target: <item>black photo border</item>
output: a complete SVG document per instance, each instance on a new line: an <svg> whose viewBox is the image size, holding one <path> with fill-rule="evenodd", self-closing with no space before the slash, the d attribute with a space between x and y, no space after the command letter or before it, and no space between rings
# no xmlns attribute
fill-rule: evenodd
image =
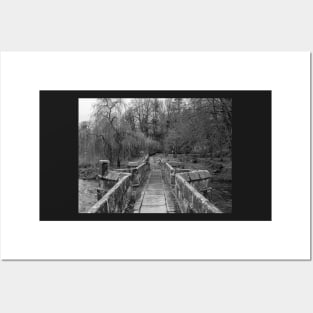
<svg viewBox="0 0 313 313"><path fill-rule="evenodd" d="M271 174L272 140L271 136L272 126L272 94L271 90L261 91L207 91L201 90L151 91L87 91L43 90L39 92L40 124L40 136L40 204L39 221L46 221L272 221L272 179ZM228 214L92 214L78 213L78 98L120 98L206 98L219 97L232 98L233 121L232 182L232 213Z"/></svg>

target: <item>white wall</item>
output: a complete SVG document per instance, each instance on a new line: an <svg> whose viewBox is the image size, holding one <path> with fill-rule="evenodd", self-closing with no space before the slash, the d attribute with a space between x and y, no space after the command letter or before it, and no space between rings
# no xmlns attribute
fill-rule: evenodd
<svg viewBox="0 0 313 313"><path fill-rule="evenodd" d="M2 262L0 264L0 311L6 312L204 312L312 312L313 266L312 262L133 262L52 262L48 261ZM0 50L196 50L313 50L313 36L312 1L268 1L215 1L212 7L208 1L124 1L114 1L109 5L103 1L87 1L83 3L76 1L32 1L21 1L3 0L0 9Z"/></svg>

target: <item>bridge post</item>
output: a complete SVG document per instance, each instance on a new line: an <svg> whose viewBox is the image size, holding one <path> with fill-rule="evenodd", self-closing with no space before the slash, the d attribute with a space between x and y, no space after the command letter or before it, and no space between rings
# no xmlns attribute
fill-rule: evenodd
<svg viewBox="0 0 313 313"><path fill-rule="evenodd" d="M105 192L106 191L102 188L97 188L96 192L97 190L97 199L98 201L104 196Z"/></svg>
<svg viewBox="0 0 313 313"><path fill-rule="evenodd" d="M105 183L103 179L108 173L109 166L110 162L109 160L99 160L99 176L98 174L99 182L99 192L97 192L97 196L98 200L102 197L106 188Z"/></svg>
<svg viewBox="0 0 313 313"><path fill-rule="evenodd" d="M150 157L148 154L145 160L145 163L147 170L150 170Z"/></svg>
<svg viewBox="0 0 313 313"><path fill-rule="evenodd" d="M107 175L109 167L110 161L108 160L101 160L99 161L100 165L100 168L99 175L102 176L102 177Z"/></svg>
<svg viewBox="0 0 313 313"><path fill-rule="evenodd" d="M136 168L132 168L131 172L132 176L131 175L132 179L132 186L134 187L138 187L140 185L138 169Z"/></svg>

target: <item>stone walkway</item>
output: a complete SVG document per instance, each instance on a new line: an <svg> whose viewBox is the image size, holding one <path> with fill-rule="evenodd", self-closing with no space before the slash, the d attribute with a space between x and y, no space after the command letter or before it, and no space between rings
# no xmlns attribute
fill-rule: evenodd
<svg viewBox="0 0 313 313"><path fill-rule="evenodd" d="M164 184L162 177L162 173L157 159L152 157L150 161L151 169L150 175L140 198L135 204L134 210L138 213L175 213L176 206L170 187Z"/></svg>

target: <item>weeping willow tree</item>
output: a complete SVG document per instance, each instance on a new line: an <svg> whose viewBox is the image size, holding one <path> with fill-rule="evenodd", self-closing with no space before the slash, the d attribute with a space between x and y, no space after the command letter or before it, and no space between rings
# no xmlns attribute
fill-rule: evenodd
<svg viewBox="0 0 313 313"><path fill-rule="evenodd" d="M101 138L103 146L103 156L108 158L111 162L115 157L117 162L117 167L120 167L120 160L122 149L122 143L125 138L126 134L126 129L121 118L124 104L122 99L104 98L99 100L93 105L92 122L93 135L99 138Z"/></svg>
<svg viewBox="0 0 313 313"><path fill-rule="evenodd" d="M97 100L92 109L92 113L90 121L81 123L79 130L79 148L80 158L92 164L96 163L99 158L108 159L119 168L122 159L126 160L140 155L141 151L148 152L151 147L154 147L159 144L146 136L138 129L131 124L126 113L125 104L121 98L103 98Z"/></svg>

